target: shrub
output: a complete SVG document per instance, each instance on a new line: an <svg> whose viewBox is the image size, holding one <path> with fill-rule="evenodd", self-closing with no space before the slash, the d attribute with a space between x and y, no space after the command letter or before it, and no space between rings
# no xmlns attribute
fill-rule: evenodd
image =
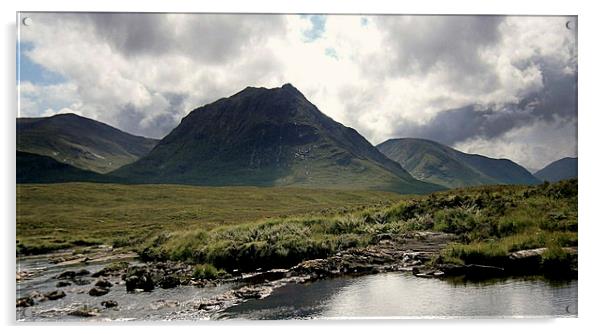
<svg viewBox="0 0 602 334"><path fill-rule="evenodd" d="M452 259L453 258L458 259L467 264L475 264L488 265L503 266L507 255L507 250L501 245L497 243L487 242L480 242L466 245L460 244L452 244L447 246L444 250L443 254L444 258Z"/></svg>
<svg viewBox="0 0 602 334"><path fill-rule="evenodd" d="M452 209L445 209L435 212L434 219L435 221L434 226L434 230L448 233L459 234L467 233L473 231L478 225L478 221L477 216L471 208L454 208Z"/></svg>
<svg viewBox="0 0 602 334"><path fill-rule="evenodd" d="M197 279L215 279L223 276L226 274L224 270L219 270L214 266L210 264L200 264L195 266L193 273L193 277Z"/></svg>

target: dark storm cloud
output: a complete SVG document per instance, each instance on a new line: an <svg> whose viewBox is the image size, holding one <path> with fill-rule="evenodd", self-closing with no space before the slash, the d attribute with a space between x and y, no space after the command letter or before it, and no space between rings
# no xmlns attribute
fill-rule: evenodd
<svg viewBox="0 0 602 334"><path fill-rule="evenodd" d="M259 43L269 36L276 35L284 30L284 16L272 15L203 14L141 14L121 13L105 14L91 13L86 15L78 14L69 18L86 21L92 25L97 35L121 53L127 56L145 55L158 56L164 54L184 55L199 61L214 63L225 61L239 55L247 45Z"/></svg>
<svg viewBox="0 0 602 334"><path fill-rule="evenodd" d="M148 119L148 114L144 111L130 104L120 107L119 117L112 125L124 131L135 135L139 135L151 138L161 139L163 137L177 126L180 118L177 113L162 113L154 116ZM144 127L140 125L144 119L146 123Z"/></svg>
<svg viewBox="0 0 602 334"><path fill-rule="evenodd" d="M503 135L513 129L531 125L537 122L556 122L567 123L577 121L577 78L575 73L568 72L555 61L547 59L534 59L538 64L542 72L544 88L538 92L529 94L518 103L506 104L500 107L484 107L472 105L440 112L426 124L418 124L409 120L403 120L396 126L395 137L409 137L426 138L450 145L474 138L494 139Z"/></svg>
<svg viewBox="0 0 602 334"><path fill-rule="evenodd" d="M381 60L388 63L386 76L392 76L418 74L426 74L432 71L440 71L444 76L446 81L462 87L462 90L469 92L490 91L498 85L497 73L482 58L480 53L484 48L498 44L501 35L499 27L505 18L501 16L412 16L400 17L392 16L376 17L376 24L385 31L388 45L388 52Z"/></svg>

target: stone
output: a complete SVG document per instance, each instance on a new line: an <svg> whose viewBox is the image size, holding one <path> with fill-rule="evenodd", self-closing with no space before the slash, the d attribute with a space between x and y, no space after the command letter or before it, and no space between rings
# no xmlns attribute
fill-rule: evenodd
<svg viewBox="0 0 602 334"><path fill-rule="evenodd" d="M89 290L88 294L91 296L96 296L94 297L101 296L106 294L110 291L108 288L98 287L93 287L93 288Z"/></svg>
<svg viewBox="0 0 602 334"><path fill-rule="evenodd" d="M72 279L76 276L76 272L74 271L67 271L63 272L54 278L59 279Z"/></svg>
<svg viewBox="0 0 602 334"><path fill-rule="evenodd" d="M113 286L114 285L107 280L99 279L95 284L95 286L105 288L109 288Z"/></svg>
<svg viewBox="0 0 602 334"><path fill-rule="evenodd" d="M80 308L70 311L68 315L80 317L91 317L96 316L99 314L97 310L86 307L82 307L84 308Z"/></svg>
<svg viewBox="0 0 602 334"><path fill-rule="evenodd" d="M61 287L70 286L71 284L70 282L64 281L59 281L58 283L57 281L56 287Z"/></svg>
<svg viewBox="0 0 602 334"><path fill-rule="evenodd" d="M106 308L110 308L117 307L118 305L118 303L116 301L112 300L106 300L101 302L101 306L105 307Z"/></svg>
<svg viewBox="0 0 602 334"><path fill-rule="evenodd" d="M141 289L148 292L153 290L155 284L150 274L146 268L136 267L130 269L126 275L125 282L127 291L134 291L137 289Z"/></svg>
<svg viewBox="0 0 602 334"><path fill-rule="evenodd" d="M63 298L66 296L65 292L61 290L57 290L50 292L43 295L49 300L55 300Z"/></svg>
<svg viewBox="0 0 602 334"><path fill-rule="evenodd" d="M73 279L72 282L76 285L80 286L87 285L91 284L91 280L83 279Z"/></svg>
<svg viewBox="0 0 602 334"><path fill-rule="evenodd" d="M267 287L257 286L259 287L253 286L247 286L234 291L233 290L233 294L237 297L243 299L259 299L263 297L264 296L269 294L271 290Z"/></svg>
<svg viewBox="0 0 602 334"><path fill-rule="evenodd" d="M22 298L18 298L16 301L16 307L29 307L34 305L35 304L34 301L31 297L24 297Z"/></svg>
<svg viewBox="0 0 602 334"><path fill-rule="evenodd" d="M75 271L75 276L83 276L91 274L89 273L91 272L85 269L82 269L80 270L76 272Z"/></svg>

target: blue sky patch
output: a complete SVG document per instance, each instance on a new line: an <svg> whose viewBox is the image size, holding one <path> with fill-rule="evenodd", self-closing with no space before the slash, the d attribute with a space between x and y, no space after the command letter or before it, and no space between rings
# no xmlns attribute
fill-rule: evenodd
<svg viewBox="0 0 602 334"><path fill-rule="evenodd" d="M42 66L32 61L26 54L28 51L33 49L33 44L26 42L18 42L17 49L17 80L26 81L39 85L49 85L58 84L66 81L66 79L60 74L48 70Z"/></svg>
<svg viewBox="0 0 602 334"><path fill-rule="evenodd" d="M311 42L321 37L324 32L325 28L326 16L324 15L301 15L301 17L310 21L312 25L311 29L305 30L303 34L305 38L305 42Z"/></svg>
<svg viewBox="0 0 602 334"><path fill-rule="evenodd" d="M339 59L335 48L330 47L325 49L325 55L333 58L337 60Z"/></svg>

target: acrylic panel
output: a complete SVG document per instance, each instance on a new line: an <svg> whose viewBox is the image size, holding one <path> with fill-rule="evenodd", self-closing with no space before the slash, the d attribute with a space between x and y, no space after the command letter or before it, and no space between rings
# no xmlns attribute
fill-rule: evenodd
<svg viewBox="0 0 602 334"><path fill-rule="evenodd" d="M18 93L16 193L17 321L87 322L114 320L335 319L533 317L577 317L577 305L577 25L577 16L242 14L20 12L17 16L17 83Z"/></svg>

